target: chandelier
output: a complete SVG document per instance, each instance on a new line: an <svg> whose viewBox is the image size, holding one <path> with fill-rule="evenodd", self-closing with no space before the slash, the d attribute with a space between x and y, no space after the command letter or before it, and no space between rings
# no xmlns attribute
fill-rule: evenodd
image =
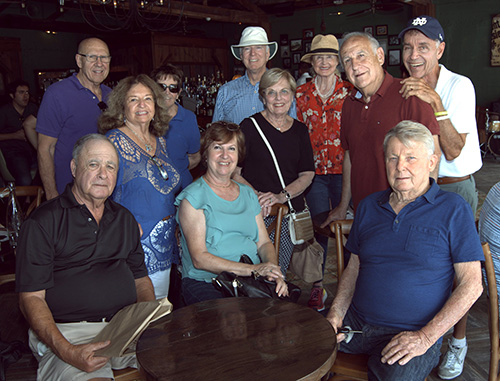
<svg viewBox="0 0 500 381"><path fill-rule="evenodd" d="M184 11L184 0L174 2L178 5L182 3L180 10L172 11L172 5L170 0L79 0L80 10L82 17L88 25L98 30L105 31L113 31L126 30L134 32L152 31L161 32L171 31L178 26L182 19Z"/></svg>

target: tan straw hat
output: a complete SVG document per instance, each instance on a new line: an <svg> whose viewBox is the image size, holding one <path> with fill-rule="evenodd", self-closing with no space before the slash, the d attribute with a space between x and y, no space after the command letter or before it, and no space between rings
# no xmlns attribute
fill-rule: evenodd
<svg viewBox="0 0 500 381"><path fill-rule="evenodd" d="M238 45L232 45L231 48L232 53L237 60L241 60L241 49L239 48L250 46L260 45L264 45L269 46L270 51L270 55L269 59L273 58L277 51L278 46L276 42L269 42L266 31L261 27L246 27L243 31Z"/></svg>
<svg viewBox="0 0 500 381"><path fill-rule="evenodd" d="M311 51L305 54L300 60L304 62L311 63L312 56L316 55L327 54L333 54L338 55L339 45L338 41L334 35L324 35L318 34L313 38L311 46Z"/></svg>

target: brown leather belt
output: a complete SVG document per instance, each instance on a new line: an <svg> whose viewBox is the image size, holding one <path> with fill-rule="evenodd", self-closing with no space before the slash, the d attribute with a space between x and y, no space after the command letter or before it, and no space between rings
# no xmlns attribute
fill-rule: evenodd
<svg viewBox="0 0 500 381"><path fill-rule="evenodd" d="M440 177L437 182L439 185L450 184L460 182L466 180L467 180L472 176L468 175L467 176L459 177Z"/></svg>

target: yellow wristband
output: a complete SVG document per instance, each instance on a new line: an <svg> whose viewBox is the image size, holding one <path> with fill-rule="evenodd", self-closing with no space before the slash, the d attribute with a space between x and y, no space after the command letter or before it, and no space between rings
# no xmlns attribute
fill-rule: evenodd
<svg viewBox="0 0 500 381"><path fill-rule="evenodd" d="M442 116L447 116L448 114L448 112L446 111L441 111L439 112L435 112L435 116L437 117Z"/></svg>

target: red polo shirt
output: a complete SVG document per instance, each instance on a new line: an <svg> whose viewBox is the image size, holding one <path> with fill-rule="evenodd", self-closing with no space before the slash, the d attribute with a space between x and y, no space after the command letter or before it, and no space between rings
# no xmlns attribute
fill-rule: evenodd
<svg viewBox="0 0 500 381"><path fill-rule="evenodd" d="M355 96L350 96L345 100L342 111L341 124L341 136L342 147L349 152L351 163L351 181L352 199L355 211L361 199L374 192L384 190L389 187L385 169L385 162L383 150L383 141L387 132L401 121L410 120L418 122L428 127L433 135L439 135L439 126L431 106L414 96L405 100L399 92L402 86L399 79L393 77L385 71L385 77L381 86L371 98L370 102L366 103L359 92Z"/></svg>

